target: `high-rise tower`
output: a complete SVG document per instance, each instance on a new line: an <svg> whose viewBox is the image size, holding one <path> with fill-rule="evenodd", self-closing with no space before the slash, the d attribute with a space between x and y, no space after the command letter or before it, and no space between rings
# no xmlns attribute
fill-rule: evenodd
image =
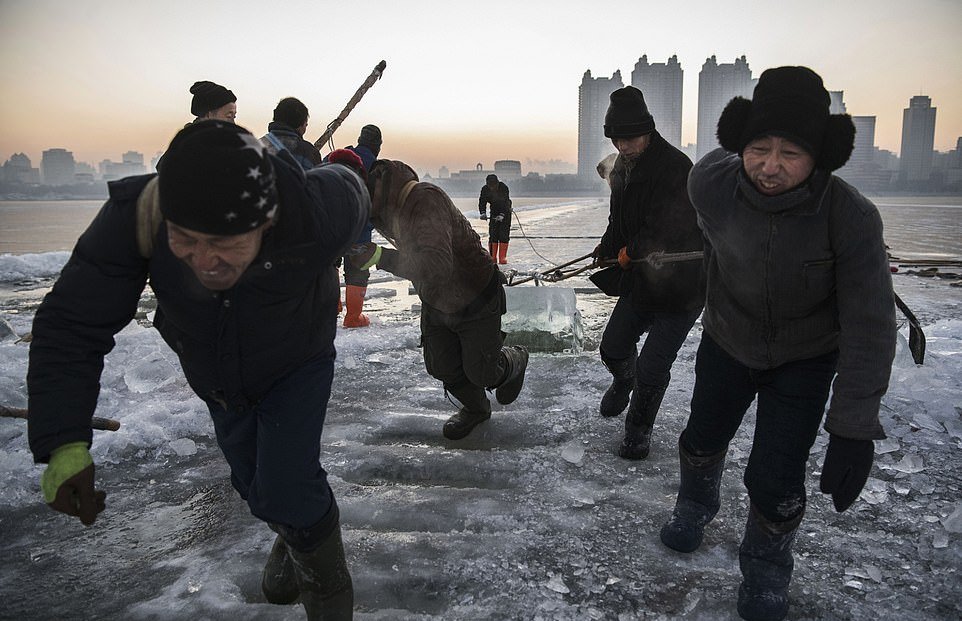
<svg viewBox="0 0 962 621"><path fill-rule="evenodd" d="M642 91L649 110L654 118L656 129L668 142L681 149L682 127L683 71L675 55L671 56L666 63L649 63L644 54L635 65L631 75L631 85Z"/></svg>
<svg viewBox="0 0 962 621"><path fill-rule="evenodd" d="M593 78L589 69L584 75L579 90L578 143L578 177L597 179L596 166L601 159L616 151L608 138L604 136L604 119L610 100L610 94L623 86L620 70L614 72L611 78Z"/></svg>
<svg viewBox="0 0 962 621"><path fill-rule="evenodd" d="M745 55L738 58L731 64L718 64L714 55L705 61L699 74L698 108L697 115L697 137L696 160L719 146L716 135L717 123L723 109L733 97L738 96L750 99L757 79L753 79Z"/></svg>
<svg viewBox="0 0 962 621"><path fill-rule="evenodd" d="M936 108L932 107L930 96L919 95L911 98L908 108L904 109L903 116L900 163L898 180L900 186L910 186L928 183L932 168L936 114Z"/></svg>

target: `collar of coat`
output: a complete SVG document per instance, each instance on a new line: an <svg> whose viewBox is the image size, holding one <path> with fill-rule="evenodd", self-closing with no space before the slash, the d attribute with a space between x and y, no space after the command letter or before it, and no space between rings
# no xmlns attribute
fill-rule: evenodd
<svg viewBox="0 0 962 621"><path fill-rule="evenodd" d="M792 211L799 214L810 214L817 213L829 186L830 173L816 169L807 181L797 187L782 194L771 196L765 195L758 191L752 182L745 173L743 167L739 166L737 177L736 193L746 203L755 210L771 214Z"/></svg>
<svg viewBox="0 0 962 621"><path fill-rule="evenodd" d="M411 191L418 182L414 180L410 180L403 186L400 192L398 197L397 208L399 209L403 208L406 200Z"/></svg>

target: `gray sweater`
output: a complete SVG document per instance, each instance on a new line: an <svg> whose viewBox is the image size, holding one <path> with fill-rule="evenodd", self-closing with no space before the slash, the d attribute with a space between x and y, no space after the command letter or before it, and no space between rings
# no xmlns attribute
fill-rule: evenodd
<svg viewBox="0 0 962 621"><path fill-rule="evenodd" d="M816 171L808 182L785 194L771 197L760 194L743 173L741 158L718 148L698 162L689 175L689 193L706 241L707 297L703 320L704 329L734 358L751 369L770 369L794 361L811 358L839 349L839 360L825 428L831 433L852 439L880 439L885 437L878 420L879 401L887 389L896 340L895 309L889 264L882 235L882 221L875 206L847 183L824 171Z"/></svg>

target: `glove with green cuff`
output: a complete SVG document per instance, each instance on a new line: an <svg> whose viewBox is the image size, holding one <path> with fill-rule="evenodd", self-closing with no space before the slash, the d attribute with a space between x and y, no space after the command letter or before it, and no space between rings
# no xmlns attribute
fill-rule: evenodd
<svg viewBox="0 0 962 621"><path fill-rule="evenodd" d="M381 246L377 245L372 242L368 242L365 244L358 244L352 247L352 250L357 247L357 251L349 255L349 259L356 268L362 270L366 270L376 265L381 258L383 250Z"/></svg>
<svg viewBox="0 0 962 621"><path fill-rule="evenodd" d="M71 516L77 516L85 526L93 524L97 516L105 507L105 492L94 490L94 465L85 441L79 441L63 445L52 452L48 465L41 477L41 487L45 501L52 509Z"/></svg>

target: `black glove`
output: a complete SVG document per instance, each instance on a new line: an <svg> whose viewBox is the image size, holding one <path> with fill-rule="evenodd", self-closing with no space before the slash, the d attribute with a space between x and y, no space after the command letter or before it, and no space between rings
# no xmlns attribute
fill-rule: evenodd
<svg viewBox="0 0 962 621"><path fill-rule="evenodd" d="M820 481L820 489L822 493L831 494L836 511L842 512L849 508L858 497L866 482L874 461L874 442L870 440L849 439L832 434L827 448Z"/></svg>
<svg viewBox="0 0 962 621"><path fill-rule="evenodd" d="M94 489L94 466L90 465L86 468L63 483L58 490L55 500L47 504L53 509L71 516L77 516L84 525L93 525L97 515L105 509L105 492Z"/></svg>

